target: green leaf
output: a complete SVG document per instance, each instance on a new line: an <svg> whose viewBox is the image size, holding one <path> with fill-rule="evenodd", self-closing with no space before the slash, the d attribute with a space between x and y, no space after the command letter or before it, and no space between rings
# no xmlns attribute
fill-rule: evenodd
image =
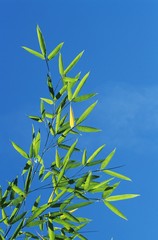
<svg viewBox="0 0 158 240"><path fill-rule="evenodd" d="M55 129L56 133L57 133L60 126L60 121L61 111L61 107L59 107L57 112L56 115L56 124Z"/></svg>
<svg viewBox="0 0 158 240"><path fill-rule="evenodd" d="M44 57L46 57L46 47L42 33L38 25L37 24L37 29L36 27L37 32L38 40L41 51Z"/></svg>
<svg viewBox="0 0 158 240"><path fill-rule="evenodd" d="M105 144L101 146L96 150L95 150L93 154L88 158L87 163L90 163L100 152L105 146Z"/></svg>
<svg viewBox="0 0 158 240"><path fill-rule="evenodd" d="M51 105L53 104L53 101L51 99L45 98L39 98L42 100L47 103Z"/></svg>
<svg viewBox="0 0 158 240"><path fill-rule="evenodd" d="M20 196L22 197L26 197L25 191L24 193L19 187L12 183L11 182L11 187L15 193L16 193Z"/></svg>
<svg viewBox="0 0 158 240"><path fill-rule="evenodd" d="M126 220L127 220L126 216L121 212L114 206L110 203L106 201L104 201L105 205L113 212L120 217Z"/></svg>
<svg viewBox="0 0 158 240"><path fill-rule="evenodd" d="M2 218L5 225L9 225L8 222L8 218L6 213L4 209L2 207Z"/></svg>
<svg viewBox="0 0 158 240"><path fill-rule="evenodd" d="M38 122L42 122L43 120L38 116L33 116L32 115L28 116L28 117L33 120Z"/></svg>
<svg viewBox="0 0 158 240"><path fill-rule="evenodd" d="M84 207L93 203L93 201L89 201L87 202L83 202L71 205L67 207L66 206L66 210L70 211L71 210L77 209L83 207Z"/></svg>
<svg viewBox="0 0 158 240"><path fill-rule="evenodd" d="M78 94L82 88L89 76L90 72L88 72L81 80L77 87L76 88L72 98L73 98L73 99L77 97Z"/></svg>
<svg viewBox="0 0 158 240"><path fill-rule="evenodd" d="M12 141L11 140L12 145L15 149L15 150L21 154L24 158L28 159L29 157L27 153L20 147Z"/></svg>
<svg viewBox="0 0 158 240"><path fill-rule="evenodd" d="M15 217L12 218L9 222L9 224L13 224L22 219L23 219L27 212L23 212L25 213L20 214Z"/></svg>
<svg viewBox="0 0 158 240"><path fill-rule="evenodd" d="M48 74L47 76L47 84L49 91L50 95L54 100L54 91L51 78Z"/></svg>
<svg viewBox="0 0 158 240"><path fill-rule="evenodd" d="M62 77L64 76L64 69L62 57L61 52L59 55L59 64L58 62L59 68L59 72Z"/></svg>
<svg viewBox="0 0 158 240"><path fill-rule="evenodd" d="M107 174L118 178L121 179L129 181L130 181L132 180L128 177L119 173L113 172L115 171L107 170L103 170L103 172L105 172Z"/></svg>
<svg viewBox="0 0 158 240"><path fill-rule="evenodd" d="M82 52L77 55L65 70L64 73L65 74L66 74L75 66L82 56L84 52L83 50Z"/></svg>
<svg viewBox="0 0 158 240"><path fill-rule="evenodd" d="M118 195L107 197L106 200L107 201L109 202L114 201L124 200L134 198L140 196L139 194L121 194L123 195Z"/></svg>
<svg viewBox="0 0 158 240"><path fill-rule="evenodd" d="M53 225L49 219L48 222L48 233L49 239L54 240L55 240L55 236L54 229Z"/></svg>
<svg viewBox="0 0 158 240"><path fill-rule="evenodd" d="M83 132L98 132L102 130L96 128L85 126L79 126L75 127L80 131Z"/></svg>
<svg viewBox="0 0 158 240"><path fill-rule="evenodd" d="M86 158L86 156L87 152L85 148L82 156L82 165L85 165L86 163L87 156Z"/></svg>
<svg viewBox="0 0 158 240"><path fill-rule="evenodd" d="M38 196L34 203L33 207L32 208L32 212L36 211L38 208L39 203L41 196Z"/></svg>
<svg viewBox="0 0 158 240"><path fill-rule="evenodd" d="M28 172L25 183L25 187L24 188L26 193L28 193L28 191L29 191L32 179L32 166L28 171Z"/></svg>
<svg viewBox="0 0 158 240"><path fill-rule="evenodd" d="M84 186L84 190L87 191L89 188L91 182L92 176L92 172L89 172L89 173L85 182Z"/></svg>
<svg viewBox="0 0 158 240"><path fill-rule="evenodd" d="M106 168L106 167L109 163L114 155L116 151L116 149L114 149L105 159L101 165L100 169L102 170L102 169Z"/></svg>
<svg viewBox="0 0 158 240"><path fill-rule="evenodd" d="M52 59L58 54L64 43L63 41L62 43L61 43L58 45L57 46L54 50L53 48L53 50L48 56L48 60L51 60Z"/></svg>
<svg viewBox="0 0 158 240"><path fill-rule="evenodd" d="M63 164L65 165L66 163L66 166L71 156L74 151L75 148L78 141L77 139L71 146L68 151L63 160Z"/></svg>
<svg viewBox="0 0 158 240"><path fill-rule="evenodd" d="M40 147L41 137L40 132L39 130L36 136L33 141L33 147L34 153L34 157L37 157L39 153Z"/></svg>
<svg viewBox="0 0 158 240"><path fill-rule="evenodd" d="M80 96L75 97L74 99L72 96L72 100L75 102L80 102L85 101L95 96L96 94L97 93L93 93L91 94L87 94Z"/></svg>
<svg viewBox="0 0 158 240"><path fill-rule="evenodd" d="M109 179L104 181L100 183L96 183L95 185L91 187L91 190L100 189L101 187L105 188L109 182L113 180L113 178L111 178Z"/></svg>
<svg viewBox="0 0 158 240"><path fill-rule="evenodd" d="M27 47L23 47L25 46L21 47L30 53L42 59L43 61L45 59L43 55L42 54Z"/></svg>
<svg viewBox="0 0 158 240"><path fill-rule="evenodd" d="M97 102L96 100L96 102L90 105L83 113L78 119L76 122L76 126L77 125L84 121L94 108L96 106Z"/></svg>
<svg viewBox="0 0 158 240"><path fill-rule="evenodd" d="M60 156L57 149L56 148L55 160L57 168L60 168Z"/></svg>
<svg viewBox="0 0 158 240"><path fill-rule="evenodd" d="M78 224L79 220L70 213L68 212L63 212L63 216L65 217L69 220L73 222L77 222Z"/></svg>
<svg viewBox="0 0 158 240"><path fill-rule="evenodd" d="M119 185L121 183L119 182L116 183L111 186L108 186L105 188L103 193L102 194L102 198L104 199L110 196Z"/></svg>
<svg viewBox="0 0 158 240"><path fill-rule="evenodd" d="M25 224L26 226L36 218L40 216L40 214L42 214L45 210L49 208L49 204L45 204L43 205L36 210L34 211L33 215L28 218Z"/></svg>

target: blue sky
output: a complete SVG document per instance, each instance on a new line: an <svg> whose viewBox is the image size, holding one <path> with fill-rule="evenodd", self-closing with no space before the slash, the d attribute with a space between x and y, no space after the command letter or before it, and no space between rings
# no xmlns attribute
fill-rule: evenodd
<svg viewBox="0 0 158 240"><path fill-rule="evenodd" d="M18 168L22 168L24 162L11 146L9 140L13 140L23 146L27 146L31 132L31 123L25 115L37 112L39 105L39 98L46 96L47 92L43 80L45 76L46 70L41 61L26 53L20 46L24 45L39 50L36 35L36 25L39 24L45 37L47 46L50 51L59 43L64 41L63 55L67 64L79 52L84 49L85 53L79 66L84 73L91 69L91 76L85 90L98 93L99 102L92 115L92 124L104 130L98 135L97 142L95 136L89 137L88 146L92 149L104 143L108 144L105 153L116 147L117 151L113 165L126 165L120 170L133 179L133 183L123 184L121 189L122 193L130 192L142 194L140 198L116 204L128 217L128 222L123 221L108 211L104 206L97 204L94 209L88 208L87 212L95 221L89 226L89 230L95 229L97 233L89 233L88 237L90 240L99 239L109 240L112 236L114 240L133 240L141 239L146 240L158 238L157 226L158 218L158 191L157 184L158 176L157 172L158 166L158 45L158 1L154 0L90 0L60 0L56 1L50 0L15 0L0 0L0 26L1 32L0 42L1 68L0 72L1 88L0 101L1 105L0 124L0 140L1 144L0 151L0 182L4 183L18 173Z"/></svg>

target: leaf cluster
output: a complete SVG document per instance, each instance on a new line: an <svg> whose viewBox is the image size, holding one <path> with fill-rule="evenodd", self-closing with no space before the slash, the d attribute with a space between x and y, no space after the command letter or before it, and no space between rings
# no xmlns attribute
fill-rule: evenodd
<svg viewBox="0 0 158 240"><path fill-rule="evenodd" d="M89 205L99 201L121 218L127 219L125 215L113 205L114 201L124 200L137 197L139 194L130 194L114 195L115 191L123 180L128 181L132 179L108 168L116 150L112 150L108 155L103 158L98 157L106 145L99 146L90 155L86 149L80 149L79 142L81 132L94 133L100 130L92 126L85 125L85 121L97 104L97 100L91 104L78 116L74 111L74 105L78 108L79 103L86 101L95 96L95 93L88 93L81 96L81 91L89 77L89 72L81 77L81 73L78 73L74 76L71 75L71 71L76 65L83 55L83 51L74 58L65 69L61 50L63 43L58 44L50 53L48 53L43 35L38 25L37 28L37 35L40 49L40 53L27 47L22 47L28 52L45 61L47 69L47 74L46 74L49 97L42 97L40 100L40 111L39 116L31 115L28 117L33 120L35 125L38 124L44 126L46 133L46 137L42 135L40 130L35 131L34 124L32 128L32 138L28 152L22 149L19 145L12 141L13 148L24 158L26 162L20 177L16 177L13 181L9 182L6 190L0 189L0 206L1 210L0 229L0 239L50 239L54 240L67 239L77 239L86 240L87 238L82 234L82 230L91 220L77 215L78 210ZM58 59L59 80L59 85L54 81L53 83L50 71L49 62L56 57ZM48 161L46 153L50 152L52 162Z"/></svg>

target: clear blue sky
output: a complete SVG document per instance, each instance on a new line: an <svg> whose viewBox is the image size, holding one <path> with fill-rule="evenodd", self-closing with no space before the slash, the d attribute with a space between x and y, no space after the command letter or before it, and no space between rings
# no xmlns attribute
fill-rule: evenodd
<svg viewBox="0 0 158 240"><path fill-rule="evenodd" d="M85 49L85 53L80 66L84 73L91 69L91 77L87 86L87 90L98 92L99 103L92 116L93 125L97 126L103 130L97 139L93 135L88 142L90 150L104 143L108 144L105 153L116 147L117 151L113 165L126 165L121 171L133 179L133 183L123 184L120 193L140 193L142 197L116 204L128 218L127 222L117 217L102 205L96 204L93 210L88 207L87 211L90 217L94 218L94 222L89 226L87 230L96 230L96 233L90 233L86 236L91 240L101 239L108 240L112 237L116 240L140 240L158 239L157 225L158 221L158 189L157 185L158 177L158 0L53 0L9 0L0 0L0 79L1 83L0 100L1 105L0 118L0 180L1 184L12 179L24 165L23 159L12 149L9 140L13 140L25 147L29 143L31 135L31 123L25 115L37 112L40 97L46 97L45 85L43 80L46 70L41 61L26 53L20 46L24 45L39 50L36 35L36 24L39 24L45 37L48 49L52 50L58 43L65 41L63 52L67 63L81 50Z"/></svg>

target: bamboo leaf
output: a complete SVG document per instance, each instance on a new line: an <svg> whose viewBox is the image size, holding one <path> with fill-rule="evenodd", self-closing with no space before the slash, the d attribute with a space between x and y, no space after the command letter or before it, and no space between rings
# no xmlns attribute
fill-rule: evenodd
<svg viewBox="0 0 158 240"><path fill-rule="evenodd" d="M57 133L60 126L60 122L61 110L61 105L58 109L56 116L56 124L55 129L56 133Z"/></svg>
<svg viewBox="0 0 158 240"><path fill-rule="evenodd" d="M73 128L75 124L75 120L73 110L71 104L70 105L70 127Z"/></svg>
<svg viewBox="0 0 158 240"><path fill-rule="evenodd" d="M112 185L113 186L108 186L105 188L103 193L102 194L102 198L105 199L111 195L118 186L119 186L120 182L118 182Z"/></svg>
<svg viewBox="0 0 158 240"><path fill-rule="evenodd" d="M77 55L65 70L64 73L65 74L66 74L75 66L82 56L84 52L83 50L82 52Z"/></svg>
<svg viewBox="0 0 158 240"><path fill-rule="evenodd" d="M34 203L33 207L32 208L32 212L36 211L38 208L39 203L41 196L38 196Z"/></svg>
<svg viewBox="0 0 158 240"><path fill-rule="evenodd" d="M6 213L4 209L2 207L2 218L5 225L9 225L8 222L8 218Z"/></svg>
<svg viewBox="0 0 158 240"><path fill-rule="evenodd" d="M59 169L60 167L60 156L57 149L56 150L55 159L56 165Z"/></svg>
<svg viewBox="0 0 158 240"><path fill-rule="evenodd" d="M107 197L106 200L107 201L109 202L114 201L124 200L134 198L140 196L139 194L121 194L123 195L118 195Z"/></svg>
<svg viewBox="0 0 158 240"><path fill-rule="evenodd" d="M105 171L105 173L114 177L118 177L117 178L129 181L132 181L130 178L126 176L119 173L113 172L115 171L107 170L103 170L104 173Z"/></svg>
<svg viewBox="0 0 158 240"><path fill-rule="evenodd" d="M58 54L64 43L63 41L61 44L60 42L59 46L58 44L54 50L53 48L53 50L48 56L48 60L51 60L52 59Z"/></svg>
<svg viewBox="0 0 158 240"><path fill-rule="evenodd" d="M33 143L34 156L37 157L39 153L40 147L41 138L40 131L38 131L37 136L34 138Z"/></svg>
<svg viewBox="0 0 158 240"><path fill-rule="evenodd" d="M43 61L45 59L43 55L40 53L27 47L23 46L21 47L30 53L36 56L37 57L41 58Z"/></svg>
<svg viewBox="0 0 158 240"><path fill-rule="evenodd" d="M42 100L47 103L51 105L53 104L53 101L51 99L45 98L39 98Z"/></svg>
<svg viewBox="0 0 158 240"><path fill-rule="evenodd" d="M86 165L86 161L87 157L86 158L87 152L85 148L82 156L82 165Z"/></svg>
<svg viewBox="0 0 158 240"><path fill-rule="evenodd" d="M77 87L76 88L74 93L72 97L73 99L76 98L78 94L82 88L89 76L90 72L88 72L81 80Z"/></svg>
<svg viewBox="0 0 158 240"><path fill-rule="evenodd" d="M126 216L121 212L114 206L110 203L106 201L104 201L105 205L113 212L120 217L126 220L127 220Z"/></svg>
<svg viewBox="0 0 158 240"><path fill-rule="evenodd" d="M116 149L114 149L105 159L101 165L100 170L101 168L101 170L106 168L106 167L109 163L114 155L116 151Z"/></svg>
<svg viewBox="0 0 158 240"><path fill-rule="evenodd" d="M28 117L33 120L38 122L42 122L43 120L38 116L33 116L32 115L28 116Z"/></svg>
<svg viewBox="0 0 158 240"><path fill-rule="evenodd" d="M22 219L23 219L27 212L23 212L25 213L20 214L17 216L12 218L9 222L9 224L13 224Z"/></svg>
<svg viewBox="0 0 158 240"><path fill-rule="evenodd" d="M25 187L24 188L26 193L28 193L31 183L32 179L32 168L33 167L29 168L28 172L25 183Z"/></svg>
<svg viewBox="0 0 158 240"><path fill-rule="evenodd" d="M81 126L80 125L76 126L77 129L82 132L98 132L102 130L96 128L85 126Z"/></svg>
<svg viewBox="0 0 158 240"><path fill-rule="evenodd" d="M54 229L53 225L49 219L48 221L48 235L50 240L55 240L55 236Z"/></svg>
<svg viewBox="0 0 158 240"><path fill-rule="evenodd" d="M77 209L83 207L84 207L93 203L93 201L89 201L87 202L83 202L71 205L67 207L66 206L66 210L71 211L69 210Z"/></svg>
<svg viewBox="0 0 158 240"><path fill-rule="evenodd" d="M15 143L12 141L11 140L12 145L16 151L20 153L24 158L28 159L29 157L27 153L20 147Z"/></svg>
<svg viewBox="0 0 158 240"><path fill-rule="evenodd" d="M75 102L80 102L85 101L95 96L96 94L97 93L93 93L91 94L87 94L75 97L74 99L72 95L72 101Z"/></svg>
<svg viewBox="0 0 158 240"><path fill-rule="evenodd" d="M46 210L49 208L49 204L44 204L44 205L40 207L36 210L34 211L33 215L28 218L25 224L26 226L36 218L40 216L40 214L41 214Z"/></svg>
<svg viewBox="0 0 158 240"><path fill-rule="evenodd" d="M93 154L88 158L87 163L90 163L100 152L105 146L105 144L101 146L96 150L95 150Z"/></svg>
<svg viewBox="0 0 158 240"><path fill-rule="evenodd" d="M16 193L20 196L22 197L26 197L25 191L24 193L19 187L12 183L11 182L11 187L15 193Z"/></svg>
<svg viewBox="0 0 158 240"><path fill-rule="evenodd" d="M47 84L49 91L50 95L54 100L54 91L51 78L48 74L47 76Z"/></svg>
<svg viewBox="0 0 158 240"><path fill-rule="evenodd" d="M67 218L69 220L73 222L77 222L77 223L80 221L69 212L63 212L63 216Z"/></svg>
<svg viewBox="0 0 158 240"><path fill-rule="evenodd" d="M78 119L76 122L76 126L77 125L84 121L94 108L96 106L97 102L96 100L96 102L90 105L83 113Z"/></svg>
<svg viewBox="0 0 158 240"><path fill-rule="evenodd" d="M85 182L84 186L84 190L87 191L89 189L92 177L92 172L89 172L89 173Z"/></svg>
<svg viewBox="0 0 158 240"><path fill-rule="evenodd" d="M64 165L67 164L67 163L69 160L77 144L78 140L76 140L71 146L68 151L63 160Z"/></svg>
<svg viewBox="0 0 158 240"><path fill-rule="evenodd" d="M37 32L38 40L41 51L44 57L46 57L46 46L44 40L44 38L40 29L38 25L37 24L37 29L36 27Z"/></svg>
<svg viewBox="0 0 158 240"><path fill-rule="evenodd" d="M64 69L62 57L61 52L59 55L59 64L58 62L59 68L59 72L62 77L64 76Z"/></svg>

